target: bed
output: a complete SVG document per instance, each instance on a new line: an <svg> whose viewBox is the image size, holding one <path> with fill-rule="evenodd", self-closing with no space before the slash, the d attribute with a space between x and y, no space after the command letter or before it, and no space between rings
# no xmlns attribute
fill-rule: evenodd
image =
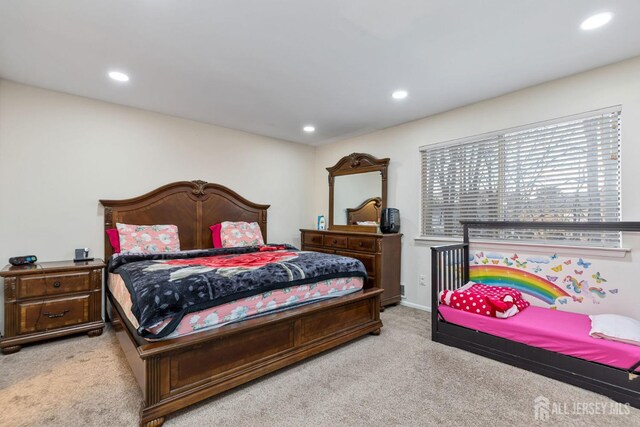
<svg viewBox="0 0 640 427"><path fill-rule="evenodd" d="M464 243L432 248L432 340L481 355L605 395L619 402L640 408L640 347L588 337L590 322L588 316L536 307L529 307L510 319L498 319L458 310L440 303L440 291L460 289L469 282L469 228L500 229L528 229L640 231L640 222L595 223L486 222L464 221L463 225ZM552 328L561 323L564 328Z"/></svg>
<svg viewBox="0 0 640 427"><path fill-rule="evenodd" d="M294 363L367 334L379 335L382 325L379 314L381 289L367 288L338 297L311 303L206 330L153 341L142 338L122 302L110 291L114 289L113 277L107 273L106 312L134 375L142 390L144 400L140 416L140 426L161 426L166 415ZM268 205L252 203L226 187L202 181L184 181L166 185L141 196L125 200L102 200L105 231L114 227L116 223L139 224L174 224L178 226L181 250L210 249L213 245L209 226L224 221L258 222L266 243ZM113 254L111 244L105 238L105 258L110 259Z"/></svg>

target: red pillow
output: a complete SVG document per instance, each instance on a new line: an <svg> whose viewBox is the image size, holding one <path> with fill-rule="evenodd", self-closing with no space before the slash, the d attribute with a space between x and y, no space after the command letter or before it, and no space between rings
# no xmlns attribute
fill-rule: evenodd
<svg viewBox="0 0 640 427"><path fill-rule="evenodd" d="M219 223L209 227L212 232L212 237L214 248L221 248L223 247L221 239L221 229L222 225L223 224Z"/></svg>
<svg viewBox="0 0 640 427"><path fill-rule="evenodd" d="M111 228L113 229L107 229L106 232L112 247L114 253L120 253L121 251L120 247L119 234L116 228Z"/></svg>

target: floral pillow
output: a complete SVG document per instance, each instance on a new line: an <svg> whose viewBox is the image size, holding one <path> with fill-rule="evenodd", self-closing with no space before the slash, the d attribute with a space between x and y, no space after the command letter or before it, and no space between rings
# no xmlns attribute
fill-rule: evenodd
<svg viewBox="0 0 640 427"><path fill-rule="evenodd" d="M121 252L140 253L173 252L180 250L180 246L177 226L173 225L134 225L117 223L116 225L118 232Z"/></svg>
<svg viewBox="0 0 640 427"><path fill-rule="evenodd" d="M259 224L256 222L249 223L245 222L232 222L226 221L221 223L220 235L222 247L236 247L257 246L264 245L264 242Z"/></svg>

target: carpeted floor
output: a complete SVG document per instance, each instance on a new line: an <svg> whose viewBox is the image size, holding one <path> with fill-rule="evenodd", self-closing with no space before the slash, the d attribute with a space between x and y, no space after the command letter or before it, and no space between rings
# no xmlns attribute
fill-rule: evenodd
<svg viewBox="0 0 640 427"><path fill-rule="evenodd" d="M167 417L165 426L286 426L437 425L502 426L547 424L609 426L640 426L640 411L633 408L625 415L583 415L573 412L574 404L587 404L586 409L597 403L604 403L608 412L613 402L605 397L462 351L431 342L429 313L400 306L387 309L382 315L385 325L380 336L368 336ZM91 339L81 336L25 347L19 353L0 357L0 426L136 426L142 396L113 333L109 329L100 337ZM540 394L567 409L565 414L551 414L547 423L535 421L533 403Z"/></svg>

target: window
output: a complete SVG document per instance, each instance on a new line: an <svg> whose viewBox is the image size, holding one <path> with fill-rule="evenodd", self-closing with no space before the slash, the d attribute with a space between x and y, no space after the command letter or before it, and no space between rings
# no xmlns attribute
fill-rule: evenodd
<svg viewBox="0 0 640 427"><path fill-rule="evenodd" d="M459 220L514 221L568 221L608 222L620 220L620 107L565 118L449 142L421 147L422 165L422 235L427 237L436 236L460 237L463 233ZM620 232L564 232L560 230L472 230L472 237L479 238L524 240L542 242L552 241L573 245L620 247Z"/></svg>

